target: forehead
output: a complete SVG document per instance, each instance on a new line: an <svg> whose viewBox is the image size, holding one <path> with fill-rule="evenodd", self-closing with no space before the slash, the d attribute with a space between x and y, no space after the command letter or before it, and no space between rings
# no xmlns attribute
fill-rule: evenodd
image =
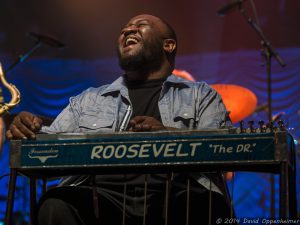
<svg viewBox="0 0 300 225"><path fill-rule="evenodd" d="M145 21L157 26L162 27L163 25L163 23L160 18L150 15L144 14L143 15L139 15L132 18L131 18L127 24L127 25L134 24L138 23L139 22Z"/></svg>

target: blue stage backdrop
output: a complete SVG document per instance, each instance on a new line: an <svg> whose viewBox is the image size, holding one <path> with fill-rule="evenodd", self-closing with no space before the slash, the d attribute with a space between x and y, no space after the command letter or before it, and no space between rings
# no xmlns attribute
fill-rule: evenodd
<svg viewBox="0 0 300 225"><path fill-rule="evenodd" d="M41 115L55 117L68 103L69 97L80 93L88 87L93 86L98 86L109 83L123 73L118 67L118 61L114 58L107 58L96 60L70 60L32 58L6 75L7 79L18 87L22 95L21 103L11 113L15 113L25 110ZM258 99L258 105L267 104L267 76L261 60L260 51L252 51L238 50L236 51L220 53L220 52L189 55L182 55L177 58L176 68L188 71L199 81L203 80L210 84L220 83L241 85L253 91ZM300 135L300 48L277 49L288 65L283 69L273 60L272 66L273 106L274 115L283 112L283 117L297 141ZM257 173L240 173L236 174L234 185L234 203L237 216L245 217L270 217L270 194L269 175ZM26 179L19 179L17 191L15 211L21 212L24 216L28 216L28 188ZM9 172L8 165L9 152L6 144L1 157L0 175L4 174ZM0 182L1 218L5 209L5 200L8 179L4 178ZM263 111L254 113L248 118L257 121L267 118L267 112ZM11 62L7 55L0 55L0 60L6 68ZM300 199L299 192L299 175L297 179L298 191L298 199ZM5 98L8 102L10 98L9 93L5 93ZM230 190L233 183L229 182Z"/></svg>

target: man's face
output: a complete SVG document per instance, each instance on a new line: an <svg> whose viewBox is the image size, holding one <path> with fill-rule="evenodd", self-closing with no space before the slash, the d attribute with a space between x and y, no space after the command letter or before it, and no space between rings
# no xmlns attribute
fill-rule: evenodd
<svg viewBox="0 0 300 225"><path fill-rule="evenodd" d="M122 30L120 35L118 39L118 51L119 63L122 69L126 71L132 71L144 69L154 69L161 64L164 52L163 47L164 26L163 25L159 18L149 15L141 15L131 19L127 24Z"/></svg>

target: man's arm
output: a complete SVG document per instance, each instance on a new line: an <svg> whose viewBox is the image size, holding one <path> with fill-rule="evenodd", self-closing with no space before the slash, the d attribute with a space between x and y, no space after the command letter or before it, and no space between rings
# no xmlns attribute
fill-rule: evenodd
<svg viewBox="0 0 300 225"><path fill-rule="evenodd" d="M211 128L218 128L231 125L231 122L229 117L229 113L226 108L223 102L221 97L216 91L206 84L206 85L201 88L199 95L203 97L196 99L198 107L197 114L198 120L196 124L196 129Z"/></svg>

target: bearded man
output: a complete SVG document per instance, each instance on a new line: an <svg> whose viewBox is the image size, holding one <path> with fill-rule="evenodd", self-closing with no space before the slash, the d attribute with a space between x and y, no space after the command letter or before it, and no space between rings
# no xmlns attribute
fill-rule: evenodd
<svg viewBox="0 0 300 225"><path fill-rule="evenodd" d="M123 28L118 39L118 45L117 49L120 67L124 70L124 74L111 84L88 89L78 96L70 98L70 103L58 116L50 127L42 126L43 122L39 117L27 112L22 112L14 119L7 132L7 138L35 138L35 134L40 131L48 133L69 132L115 132L125 130L135 132L153 131L175 129L191 129L218 128L230 124L227 112L219 95L204 82L190 82L172 75L177 47L177 40L175 32L171 26L160 18L150 15L139 15L132 18ZM166 209L165 194L165 184L166 174L147 175L148 184L147 203L145 208L144 183L146 175L136 174L124 175L97 175L93 182L89 177L79 176L66 177L58 187L47 192L42 198L39 204L38 221L40 225L75 224L96 224L100 221L102 225L130 224L142 224L146 213L146 224L153 225L165 224L164 210ZM211 223L215 224L218 217L229 217L230 208L226 196L226 187L219 173L201 174L197 172L183 175L175 174L172 183L172 188L170 192L170 203L168 224L186 225L186 181L191 178L189 224L208 224L209 206L209 194L212 198ZM123 214L123 198L124 183L126 183L126 201L125 214ZM93 189L97 194L93 198ZM207 189L212 189L211 196Z"/></svg>

